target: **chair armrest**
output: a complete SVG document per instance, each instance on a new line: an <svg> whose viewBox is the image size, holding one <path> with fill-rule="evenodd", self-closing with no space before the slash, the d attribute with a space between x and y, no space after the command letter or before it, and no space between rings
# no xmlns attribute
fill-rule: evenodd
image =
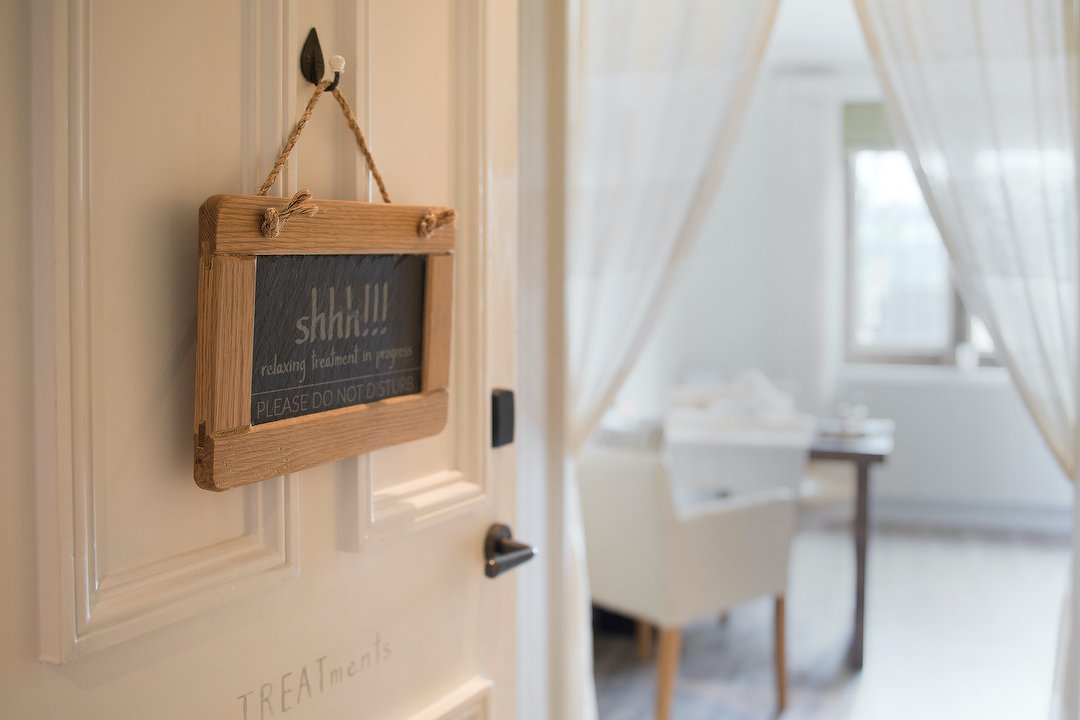
<svg viewBox="0 0 1080 720"><path fill-rule="evenodd" d="M716 501L690 517L675 520L662 530L662 564L664 568L664 606L670 622L685 623L762 595L774 595L786 592L791 543L797 526L797 513L794 493L779 489L762 497Z"/></svg>
<svg viewBox="0 0 1080 720"><path fill-rule="evenodd" d="M591 590L595 601L610 608L653 621L657 618L661 595L661 542L659 537L658 496L664 486L662 476L663 470L658 453L624 448L588 447L576 467L580 490Z"/></svg>

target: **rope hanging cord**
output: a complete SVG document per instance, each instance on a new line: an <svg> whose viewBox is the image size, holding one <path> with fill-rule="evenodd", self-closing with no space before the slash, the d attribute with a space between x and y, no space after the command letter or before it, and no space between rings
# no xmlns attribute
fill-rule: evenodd
<svg viewBox="0 0 1080 720"><path fill-rule="evenodd" d="M265 196L278 177L324 91L332 81L322 81L316 87L304 110L281 150L270 172L256 194ZM384 181L371 153L359 124L347 100L338 88L331 91L337 100L356 139L360 150L378 186L383 202L388 204L392 202Z"/></svg>
<svg viewBox="0 0 1080 720"><path fill-rule="evenodd" d="M306 188L300 188L283 209L267 208L261 227L262 233L267 238L277 237L283 229L287 220L294 215L314 215L319 209L311 200L311 192ZM255 194L265 196L279 175L316 105L331 81L325 80L317 85L304 110L281 150L267 177ZM358 122L346 98L338 88L333 88L330 92L335 97L356 140L360 151L378 187L383 203L391 204L391 200L384 180L378 168ZM438 211L430 210L422 217L417 226L418 237L429 238L440 227L453 223L456 218L456 211L451 208Z"/></svg>

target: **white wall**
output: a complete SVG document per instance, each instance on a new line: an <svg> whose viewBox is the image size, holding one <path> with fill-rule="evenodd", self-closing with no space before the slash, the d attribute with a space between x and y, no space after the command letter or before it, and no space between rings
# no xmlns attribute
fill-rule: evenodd
<svg viewBox="0 0 1080 720"><path fill-rule="evenodd" d="M843 184L835 179L840 166L840 102L873 98L878 92L866 66L832 71L787 70L774 65L764 70L705 232L688 259L649 346L645 348L617 403L625 409L652 415L663 411L667 387L687 368L712 367L730 374L755 365L797 392L802 406L824 413L857 392L875 414L897 421L897 449L876 482L875 507L878 516L917 522L1005 527L1067 532L1071 492L1003 370L990 368L966 376L953 368L847 367L842 363L843 224L827 206L843 208ZM837 104L832 113L806 94Z"/></svg>
<svg viewBox="0 0 1080 720"><path fill-rule="evenodd" d="M966 374L953 368L853 366L842 371L839 390L842 398L858 393L876 414L893 418L897 423L895 455L879 474L876 491L881 514L901 520L935 522L959 522L1068 533L1071 492L1065 477L1042 439L1003 368L989 368Z"/></svg>
<svg viewBox="0 0 1080 720"><path fill-rule="evenodd" d="M773 118L771 84L766 81L757 85L715 204L706 223L702 239L692 248L667 300L658 326L628 379L617 403L639 413L656 414L664 407L666 389L681 371L695 366L729 368L756 366L771 370L776 303L773 282L773 216L769 207L771 176L769 145Z"/></svg>

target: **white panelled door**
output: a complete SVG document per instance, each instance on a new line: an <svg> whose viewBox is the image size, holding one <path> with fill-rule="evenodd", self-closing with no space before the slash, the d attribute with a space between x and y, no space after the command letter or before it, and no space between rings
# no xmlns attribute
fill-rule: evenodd
<svg viewBox="0 0 1080 720"><path fill-rule="evenodd" d="M517 27L516 4L479 0L183 0L21 0L32 18L33 322L38 562L19 582L36 587L41 663L5 659L1 716L17 718L224 718L489 718L514 716L516 674L514 574L487 580L481 550L488 526L515 518L513 446L491 450L491 390L514 385L517 114ZM342 79L395 202L454 206L459 210L449 424L439 436L217 494L197 489L191 477L198 207L211 194L250 192L261 182L312 89L299 74L300 48L311 26L317 28L325 55L341 54L348 62ZM272 195L289 195L307 185L317 198L370 199L372 188L340 111L329 96L320 103Z"/></svg>

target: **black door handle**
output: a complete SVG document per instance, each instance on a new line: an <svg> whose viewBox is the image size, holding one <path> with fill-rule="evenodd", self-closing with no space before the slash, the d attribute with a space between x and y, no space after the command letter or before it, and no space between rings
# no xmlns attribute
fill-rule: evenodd
<svg viewBox="0 0 1080 720"><path fill-rule="evenodd" d="M529 545L517 542L512 539L512 530L505 524L494 524L489 528L484 545L485 567L485 575L490 578L494 578L501 574L530 560L537 554L537 549Z"/></svg>

